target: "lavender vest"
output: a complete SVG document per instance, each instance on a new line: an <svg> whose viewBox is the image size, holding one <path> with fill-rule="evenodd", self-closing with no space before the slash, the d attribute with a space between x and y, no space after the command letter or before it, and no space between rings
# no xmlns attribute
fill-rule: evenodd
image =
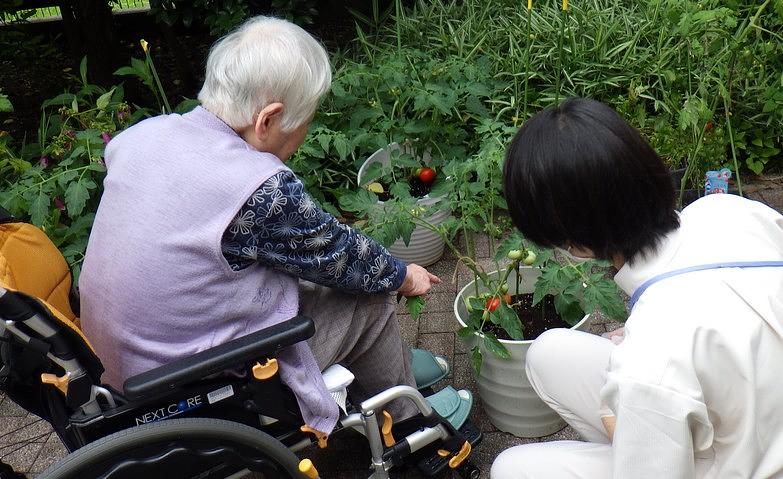
<svg viewBox="0 0 783 479"><path fill-rule="evenodd" d="M106 150L107 173L104 190L90 237L80 279L82 326L106 369L102 381L119 389L128 377L294 317L298 310L298 279L259 264L234 273L220 251L222 235L239 209L259 186L273 175L287 168L276 156L254 150L228 126L201 106L186 115L167 115L148 119L126 130L111 141ZM339 410L325 388L317 363L305 342L285 350L279 357L281 377L295 392L306 423L316 429L330 433L336 422Z"/></svg>

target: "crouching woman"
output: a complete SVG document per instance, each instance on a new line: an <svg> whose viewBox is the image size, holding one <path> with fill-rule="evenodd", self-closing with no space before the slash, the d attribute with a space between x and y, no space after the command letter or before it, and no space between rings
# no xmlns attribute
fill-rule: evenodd
<svg viewBox="0 0 783 479"><path fill-rule="evenodd" d="M504 187L513 221L522 233L538 245L563 248L573 257L607 259L617 270L614 280L631 298L631 313L620 345L606 338L571 330L552 330L537 338L527 356L527 374L539 396L576 430L584 441L563 441L516 446L501 453L491 468L492 479L566 478L783 478L783 391L777 366L783 361L783 216L761 203L726 194L707 195L678 213L674 206L674 189L667 168L641 135L608 106L592 100L575 98L543 111L525 123L509 146L504 171Z"/></svg>

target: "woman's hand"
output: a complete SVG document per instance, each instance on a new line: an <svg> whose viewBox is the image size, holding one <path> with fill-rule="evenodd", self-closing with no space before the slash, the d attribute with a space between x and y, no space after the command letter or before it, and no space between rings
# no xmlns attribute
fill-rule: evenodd
<svg viewBox="0 0 783 479"><path fill-rule="evenodd" d="M624 326L617 329L607 333L603 333L602 336L612 341L616 345L620 344L623 340L625 335L624 332Z"/></svg>
<svg viewBox="0 0 783 479"><path fill-rule="evenodd" d="M407 266L406 276L398 291L402 295L407 297L423 295L431 291L432 285L441 283L441 279L430 273L424 268L415 264L411 264Z"/></svg>

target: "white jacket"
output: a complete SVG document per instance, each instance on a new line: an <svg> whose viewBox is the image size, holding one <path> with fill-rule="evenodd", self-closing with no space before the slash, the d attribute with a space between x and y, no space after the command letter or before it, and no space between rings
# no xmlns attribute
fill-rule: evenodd
<svg viewBox="0 0 783 479"><path fill-rule="evenodd" d="M607 382L600 394L609 414L617 416L613 442L615 478L783 478L783 296L783 267L718 269L693 272L664 279L650 286L639 298L626 324L624 341L612 352ZM783 260L783 216L763 204L727 194L714 194L697 201L681 212L681 228L666 237L654 254L623 266L614 279L630 296L644 281L665 272L701 264L729 262Z"/></svg>

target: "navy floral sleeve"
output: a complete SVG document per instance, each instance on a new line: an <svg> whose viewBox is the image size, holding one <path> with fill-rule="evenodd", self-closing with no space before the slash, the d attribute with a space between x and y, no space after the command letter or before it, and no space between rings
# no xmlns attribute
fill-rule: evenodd
<svg viewBox="0 0 783 479"><path fill-rule="evenodd" d="M238 271L257 262L271 266L278 270L318 284L353 292L378 293L396 290L402 285L406 272L405 264L372 239L341 223L335 218L321 209L305 191L302 182L290 171L284 171L268 179L246 202L224 233L222 240L222 251L233 270Z"/></svg>

